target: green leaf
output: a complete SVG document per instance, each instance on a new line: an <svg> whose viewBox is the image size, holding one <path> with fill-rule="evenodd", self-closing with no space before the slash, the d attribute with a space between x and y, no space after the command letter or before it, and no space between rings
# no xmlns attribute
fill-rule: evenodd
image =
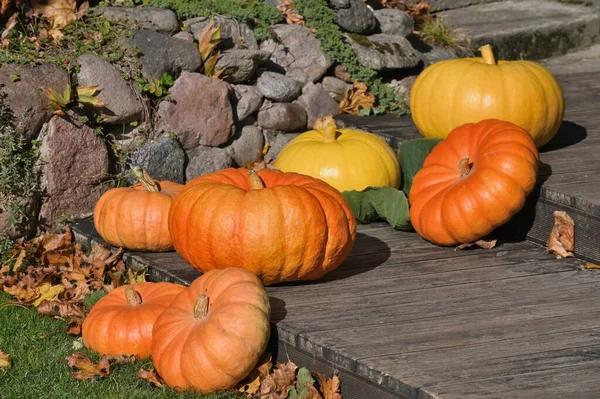
<svg viewBox="0 0 600 399"><path fill-rule="evenodd" d="M16 82L20 80L20 78L19 74L15 73L11 73L9 76L9 80L12 82Z"/></svg>
<svg viewBox="0 0 600 399"><path fill-rule="evenodd" d="M89 309L90 308L94 306L100 299L106 295L106 291L104 289L100 289L100 290L93 292L92 293L85 296L83 302L84 306Z"/></svg>
<svg viewBox="0 0 600 399"><path fill-rule="evenodd" d="M437 144L444 140L440 139L434 138L420 138L404 141L399 148L398 157L402 171L403 191L408 196L414 176L422 167L425 159Z"/></svg>
<svg viewBox="0 0 600 399"><path fill-rule="evenodd" d="M308 395L307 385L314 385L315 381L310 372L306 367L302 367L298 370L297 374L295 387L291 388L288 393L287 399L305 399Z"/></svg>
<svg viewBox="0 0 600 399"><path fill-rule="evenodd" d="M342 193L351 207L356 219L361 223L370 223L378 219L382 219L388 222L394 229L405 230L412 230L412 226L409 218L409 207L408 200L404 192L388 186L381 187L369 187L362 191L346 191Z"/></svg>

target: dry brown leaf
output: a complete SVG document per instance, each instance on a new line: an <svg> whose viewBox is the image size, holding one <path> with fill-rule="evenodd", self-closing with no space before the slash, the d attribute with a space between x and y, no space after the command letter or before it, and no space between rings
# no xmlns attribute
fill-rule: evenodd
<svg viewBox="0 0 600 399"><path fill-rule="evenodd" d="M319 381L319 385L320 391L323 396L323 399L342 399L340 392L340 381L339 377L335 371L332 378L327 378L322 375L318 373L315 373Z"/></svg>
<svg viewBox="0 0 600 399"><path fill-rule="evenodd" d="M497 239L487 240L481 239L471 243L464 243L456 247L454 251L459 250L470 247L475 246L485 249L490 249L495 247L497 243Z"/></svg>
<svg viewBox="0 0 600 399"><path fill-rule="evenodd" d="M586 263L584 267L587 269L600 269L600 265L588 262L589 263Z"/></svg>
<svg viewBox="0 0 600 399"><path fill-rule="evenodd" d="M120 354L116 355L104 355L104 356L109 362L112 365L126 364L134 362L136 359L134 355L128 354Z"/></svg>
<svg viewBox="0 0 600 399"><path fill-rule="evenodd" d="M555 254L558 259L568 257L573 257L574 243L574 222L570 216L564 211L554 211L554 224L547 243L547 252Z"/></svg>
<svg viewBox="0 0 600 399"><path fill-rule="evenodd" d="M270 353L266 352L262 354L262 355L254 369L250 372L248 376L236 386L236 391L240 393L244 393L250 396L254 395L259 392L262 380L268 376L270 371L272 367L272 357Z"/></svg>
<svg viewBox="0 0 600 399"><path fill-rule="evenodd" d="M293 24L303 26L305 26L306 22L303 16L295 10L292 0L282 0L276 8L284 14L287 24Z"/></svg>
<svg viewBox="0 0 600 399"><path fill-rule="evenodd" d="M1 350L0 351L0 370L6 369L12 367L13 363L11 356L9 354L5 353Z"/></svg>
<svg viewBox="0 0 600 399"><path fill-rule="evenodd" d="M21 267L23 263L23 261L26 255L26 250L22 248L14 264L13 263L12 271L14 272L18 272Z"/></svg>
<svg viewBox="0 0 600 399"><path fill-rule="evenodd" d="M334 69L334 75L339 79L347 83L353 83L353 81L350 74L345 66L338 64Z"/></svg>
<svg viewBox="0 0 600 399"><path fill-rule="evenodd" d="M33 307L38 307L43 302L52 300L65 290L65 288L62 284L54 285L54 286L49 283L45 283L40 286L38 291L40 295L36 300L32 302Z"/></svg>
<svg viewBox="0 0 600 399"><path fill-rule="evenodd" d="M66 358L68 366L75 370L70 374L76 379L83 380L87 380L99 378L104 378L108 376L110 372L110 362L106 356L102 357L96 364L81 352L76 352Z"/></svg>
<svg viewBox="0 0 600 399"><path fill-rule="evenodd" d="M163 386L164 382L154 369L149 370L141 369L140 369L137 374L139 378L140 378L147 381L148 382L153 386L159 388Z"/></svg>
<svg viewBox="0 0 600 399"><path fill-rule="evenodd" d="M53 30L58 30L68 25L77 19L76 4L76 0L50 0L43 3L36 1L34 3L34 13L41 16L47 20L50 26L49 34Z"/></svg>
<svg viewBox="0 0 600 399"><path fill-rule="evenodd" d="M261 398L270 399L283 399L287 398L289 390L293 387L296 379L296 375L297 365L290 361L283 364L277 364L272 372L262 380L260 387L260 392Z"/></svg>
<svg viewBox="0 0 600 399"><path fill-rule="evenodd" d="M361 109L373 107L375 103L375 97L372 93L368 93L368 88L365 82L354 82L351 88L347 90L344 97L339 104L339 113L342 114L347 113L357 115Z"/></svg>

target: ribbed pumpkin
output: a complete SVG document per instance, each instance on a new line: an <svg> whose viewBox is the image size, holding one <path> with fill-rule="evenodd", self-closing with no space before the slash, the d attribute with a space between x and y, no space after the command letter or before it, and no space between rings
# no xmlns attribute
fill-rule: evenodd
<svg viewBox="0 0 600 399"><path fill-rule="evenodd" d="M185 189L174 199L169 216L169 226L175 250L195 268L203 272L211 270L232 267L241 267L251 271L260 278L265 285L286 281L309 280L316 279L337 268L348 255L354 243L356 234L356 221L351 209L341 194L323 181L304 175L264 169L257 172L231 168L197 178L187 183Z"/></svg>
<svg viewBox="0 0 600 399"><path fill-rule="evenodd" d="M491 232L497 227L505 223L524 206L526 198L534 188L539 164L537 148L528 133L510 122L495 120L487 120L474 124L466 124L455 129L426 157L422 169L415 175L409 195L411 224L423 238L440 245L452 245L474 242Z"/></svg>
<svg viewBox="0 0 600 399"><path fill-rule="evenodd" d="M268 297L260 281L251 273L241 268L231 268L210 271L195 280L186 291L177 296L169 309L165 310L157 319L153 331L152 356L154 367L170 388L190 389L204 393L232 388L250 372L266 348L270 333L270 306Z"/></svg>
<svg viewBox="0 0 600 399"><path fill-rule="evenodd" d="M531 134L538 148L549 142L559 129L564 115L564 100L562 91L557 81L551 72L539 64L528 61L496 61L489 44L480 49L482 57L447 60L438 62L426 68L417 78L411 91L410 100L410 108L413 121L422 135L426 137L445 138L451 130L466 123L473 123L487 119L497 119L509 121L519 126Z"/></svg>
<svg viewBox="0 0 600 399"><path fill-rule="evenodd" d="M147 358L151 355L152 333L152 328L159 314L168 308L174 298L187 288L183 286L165 282L158 283L145 282L118 287L99 300L91 309L82 326L82 335L85 346L101 354L132 354L139 358Z"/></svg>
<svg viewBox="0 0 600 399"><path fill-rule="evenodd" d="M355 190L361 191L370 186L384 186L399 187L401 178L399 162L394 151L383 139L370 133L349 129L338 129L335 121L331 116L317 120L313 129L301 134L285 146L275 159L273 167L286 172L295 172L321 179L340 191Z"/></svg>
<svg viewBox="0 0 600 399"><path fill-rule="evenodd" d="M144 171L138 168L134 171L140 182L130 187L122 187L109 190L101 196L95 206L94 213L94 222L95 228L102 238L111 245L137 251L151 251L155 252L173 250L171 238L168 229L168 213L173 197L181 191L183 185L168 181L155 181Z"/></svg>

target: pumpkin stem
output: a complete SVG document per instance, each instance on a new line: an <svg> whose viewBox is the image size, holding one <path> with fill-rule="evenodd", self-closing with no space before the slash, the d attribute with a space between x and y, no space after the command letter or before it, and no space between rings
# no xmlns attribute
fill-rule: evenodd
<svg viewBox="0 0 600 399"><path fill-rule="evenodd" d="M209 300L208 296L204 294L201 294L196 300L194 305L193 314L195 319L203 319L208 314L208 310Z"/></svg>
<svg viewBox="0 0 600 399"><path fill-rule="evenodd" d="M265 186L262 180L258 174L253 170L248 170L248 174L250 183L250 188L253 189L260 189L265 188Z"/></svg>
<svg viewBox="0 0 600 399"><path fill-rule="evenodd" d="M489 44L486 44L478 49L481 53L483 59L485 63L491 65L495 65L496 61L493 53L492 48Z"/></svg>
<svg viewBox="0 0 600 399"><path fill-rule="evenodd" d="M328 143L337 141L336 140L337 126L335 121L331 115L326 117L322 117L318 120L317 120L313 126L317 130L323 130L324 142Z"/></svg>
<svg viewBox="0 0 600 399"><path fill-rule="evenodd" d="M460 173L460 178L463 178L467 176L470 172L472 167L472 163L470 163L470 161L469 156L465 156L459 161L458 165L458 169Z"/></svg>
<svg viewBox="0 0 600 399"><path fill-rule="evenodd" d="M136 176L144 189L144 190L152 192L160 192L160 187L148 173L140 167L135 166L132 170L132 173Z"/></svg>
<svg viewBox="0 0 600 399"><path fill-rule="evenodd" d="M125 296L127 301L130 306L137 306L141 304L142 303L142 299L140 294L131 286L127 286L124 291Z"/></svg>

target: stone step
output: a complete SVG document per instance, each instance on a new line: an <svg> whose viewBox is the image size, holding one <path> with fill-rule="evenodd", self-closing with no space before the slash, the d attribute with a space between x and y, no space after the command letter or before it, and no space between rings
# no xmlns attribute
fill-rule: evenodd
<svg viewBox="0 0 600 399"><path fill-rule="evenodd" d="M503 1L504 0L429 0L428 2L430 5L430 11L435 12L447 10L461 8L474 5L488 3Z"/></svg>
<svg viewBox="0 0 600 399"><path fill-rule="evenodd" d="M600 71L600 43L597 43L588 48L567 54L546 59L540 62L543 65L556 75L596 72Z"/></svg>
<svg viewBox="0 0 600 399"><path fill-rule="evenodd" d="M520 59L539 60L586 48L600 38L600 8L594 3L585 3L589 5L570 4L553 0L511 0L473 5L441 12L437 14L450 26L464 31L471 40L471 45L474 50L485 44L492 45L497 58L511 60Z"/></svg>

